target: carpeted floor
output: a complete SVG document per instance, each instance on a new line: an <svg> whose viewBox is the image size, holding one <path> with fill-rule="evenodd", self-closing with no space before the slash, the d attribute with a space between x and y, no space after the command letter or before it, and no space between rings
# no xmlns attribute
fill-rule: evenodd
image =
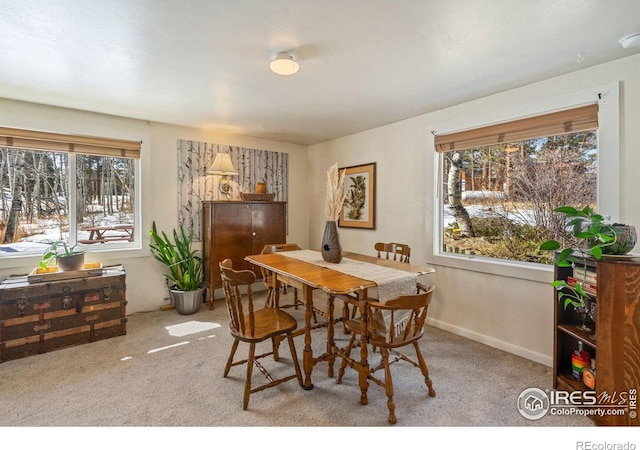
<svg viewBox="0 0 640 450"><path fill-rule="evenodd" d="M84 426L97 427L266 427L279 426L388 427L385 390L372 383L369 389L369 405L359 405L359 389L355 372L349 369L341 386L327 376L327 363L318 363L313 372L314 390L304 391L293 381L252 395L248 411L241 410L245 367L233 368L229 378L223 379L222 372L232 340L226 326L227 317L223 302L216 302L217 308L211 312L204 304L195 315L182 316L173 311L156 311L129 316L127 335L0 364L0 427ZM400 362L393 366L397 427L458 426L483 427L506 426L522 427L535 426L558 427L593 425L588 419L577 416L547 416L535 421L524 419L516 409L517 397L528 387L551 388L550 368L431 327L421 343L437 395L429 398L418 368ZM281 351L284 363L277 363L281 370L291 370L290 356L285 342ZM314 331L314 348L322 352L324 330ZM301 362L303 346L302 336L295 341ZM256 382L262 382L261 375L255 370ZM302 311L287 310L302 318ZM246 355L246 346L238 350Z"/></svg>

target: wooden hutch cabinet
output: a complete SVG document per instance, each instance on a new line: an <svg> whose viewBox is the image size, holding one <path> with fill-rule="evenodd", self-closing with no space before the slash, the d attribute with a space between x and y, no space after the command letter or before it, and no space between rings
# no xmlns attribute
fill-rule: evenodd
<svg viewBox="0 0 640 450"><path fill-rule="evenodd" d="M578 347L578 340L583 343L584 348L596 362L595 390L599 405L603 404L626 405L626 412L621 415L589 416L595 423L601 425L639 425L637 395L640 388L640 258L612 258L605 255L599 260L587 259L587 266L589 270L596 273L596 290L591 299L596 305L596 320L587 324L594 330L589 332L579 329L582 318L570 305L566 309L559 300L557 290L554 296L555 312L554 363L553 368L554 374L553 389L571 391L586 391L590 389L572 376L572 354ZM555 279L566 280L573 275L573 269L555 267Z"/></svg>
<svg viewBox="0 0 640 450"><path fill-rule="evenodd" d="M253 270L258 278L262 278L259 268L255 268L243 259L248 255L260 253L266 244L286 243L286 202L249 201L203 201L203 252L205 263L205 279L210 291L210 308L212 307L214 289L221 286L221 280L218 263L227 258L232 260L234 269L244 269Z"/></svg>

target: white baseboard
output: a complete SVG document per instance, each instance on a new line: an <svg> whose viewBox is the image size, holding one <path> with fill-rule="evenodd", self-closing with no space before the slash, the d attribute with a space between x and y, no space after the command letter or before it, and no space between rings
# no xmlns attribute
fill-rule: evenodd
<svg viewBox="0 0 640 450"><path fill-rule="evenodd" d="M549 367L553 367L553 360L551 356L532 351L492 337L488 336L463 328L451 324L427 317L426 321L430 325L435 327L489 346L501 350L514 354Z"/></svg>

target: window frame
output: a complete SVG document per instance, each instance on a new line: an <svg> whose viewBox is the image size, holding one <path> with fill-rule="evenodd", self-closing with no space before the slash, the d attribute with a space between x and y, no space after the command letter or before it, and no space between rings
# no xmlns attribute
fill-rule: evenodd
<svg viewBox="0 0 640 450"><path fill-rule="evenodd" d="M141 240L140 226L141 222L141 207L137 203L141 201L140 188L140 175L141 169L140 158L134 159L134 180L135 192L134 205L136 205L134 209L134 220L133 241L129 242L123 241L112 242L104 245L100 244L87 244L77 243L77 220L70 221L69 228L70 236L74 236L74 242L78 250L89 252L104 252L114 250L141 249ZM70 183L73 187L77 185L76 174L77 155L70 162L73 171L70 177ZM70 201L74 206L77 201L77 189L70 189Z"/></svg>
<svg viewBox="0 0 640 450"><path fill-rule="evenodd" d="M90 254L97 253L105 256L99 259L115 259L148 256L143 249L148 244L148 240L141 231L142 224L145 222L143 200L147 194L148 181L143 183L143 173L148 173L149 167L149 136L145 135L125 136L120 137L104 138L82 135L70 135L71 137L76 136L82 139L124 140L140 142L138 157L132 157L134 161L135 191L134 230L132 242L114 242L106 246L99 247L98 244L77 244L76 248ZM38 253L20 253L16 255L0 255L0 270L25 265L36 267L42 256ZM34 151L58 151L70 154L70 185L75 187L76 159L73 155L88 154L106 157L120 157L116 154L98 154L86 152L67 152L63 149L50 150L33 148ZM77 224L75 219L70 221L70 228L69 232L75 242L77 238L76 231ZM72 205L76 200L77 190L73 187L70 191L70 201ZM129 152L126 156L123 152L121 157L131 157ZM40 134L38 130L25 130ZM53 135L59 134L52 131Z"/></svg>
<svg viewBox="0 0 640 450"><path fill-rule="evenodd" d="M619 180L620 168L619 83L616 82L533 103L518 106L511 109L487 114L478 113L478 117L465 116L465 120L450 124L432 134L449 133L482 127L577 107L598 101L598 132L597 203L599 211L615 220L619 219L620 209L620 187L618 182L612 182L608 180ZM443 179L442 154L436 151L433 136L430 137L434 158L434 182L432 236L430 253L432 264L491 274L544 282L548 281L549 274L553 272L553 266L544 264L503 260L482 256L446 253L442 248L444 230L442 226L444 199L442 193ZM604 173L608 179L607 183L600 182Z"/></svg>

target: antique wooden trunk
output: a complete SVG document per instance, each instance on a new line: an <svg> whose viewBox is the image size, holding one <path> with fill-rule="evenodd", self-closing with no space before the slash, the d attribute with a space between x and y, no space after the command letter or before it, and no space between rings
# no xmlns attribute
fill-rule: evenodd
<svg viewBox="0 0 640 450"><path fill-rule="evenodd" d="M0 362L6 361L126 334L126 290L125 273L123 267L104 269L99 275L33 283L29 283L27 276L9 277L0 284Z"/></svg>

